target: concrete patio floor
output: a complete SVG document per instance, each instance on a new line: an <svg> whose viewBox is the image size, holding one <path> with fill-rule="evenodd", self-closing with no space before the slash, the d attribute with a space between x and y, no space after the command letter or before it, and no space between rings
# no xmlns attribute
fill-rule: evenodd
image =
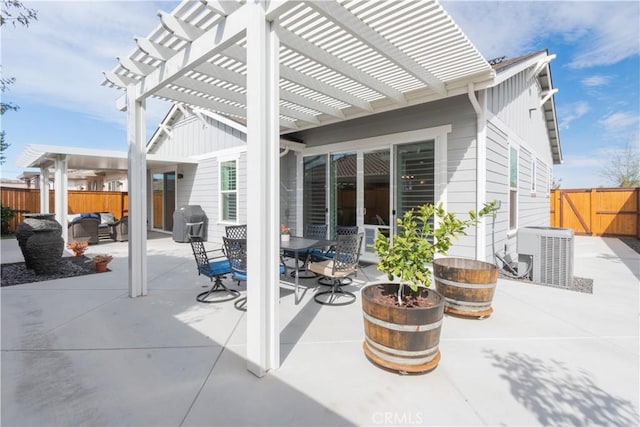
<svg viewBox="0 0 640 427"><path fill-rule="evenodd" d="M303 280L307 290L297 306L290 285L281 285L281 368L258 380L245 368L245 313L235 309L232 302L205 305L195 302L195 295L210 285L208 279L197 276L189 245L176 243L167 237L148 240L149 296L133 299L127 297L127 243L108 243L90 247L88 254L109 253L115 256L108 273L1 288L1 425L178 426L220 425L321 426L354 425L639 425L639 296L640 256L617 239L576 237L575 275L594 279L593 295L500 279L493 304L495 313L484 321L445 316L440 345L442 359L437 369L425 375L403 376L380 369L369 362L362 353L363 327L360 301L345 307L320 306L313 301L314 280ZM2 240L2 263L22 260L15 240ZM384 277L371 266L359 274L351 289Z"/></svg>

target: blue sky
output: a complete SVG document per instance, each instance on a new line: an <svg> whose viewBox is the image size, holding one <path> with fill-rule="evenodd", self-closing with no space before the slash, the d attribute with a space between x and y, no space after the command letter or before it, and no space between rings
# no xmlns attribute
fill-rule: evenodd
<svg viewBox="0 0 640 427"><path fill-rule="evenodd" d="M551 63L554 86L560 90L555 97L564 164L554 168L555 177L562 180L562 188L587 188L611 184L598 173L609 152L631 144L640 151L640 1L619 2L483 1L442 1L443 5L483 55L488 59L503 56L512 57L545 48L558 57ZM14 162L27 144L43 144L127 150L125 116L114 107L120 92L100 86L103 72L114 68L116 57L129 54L134 48L133 36L145 36L158 25L157 10L171 11L179 2L99 1L43 1L24 3L38 10L39 19L28 28L6 26L2 28L1 56L3 77L16 77L16 82L2 99L20 105L20 111L6 113L1 120L10 145L1 173L2 178L15 179L22 171ZM149 102L147 116L148 138L170 106L161 102Z"/></svg>

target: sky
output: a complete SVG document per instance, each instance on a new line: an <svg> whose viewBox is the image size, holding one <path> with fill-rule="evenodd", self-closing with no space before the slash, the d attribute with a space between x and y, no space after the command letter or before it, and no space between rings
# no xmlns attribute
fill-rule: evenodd
<svg viewBox="0 0 640 427"><path fill-rule="evenodd" d="M640 151L640 1L587 1L444 1L440 2L485 58L514 57L544 48L558 57L551 64L553 84L560 91L554 96L564 163L554 167L554 180L564 188L587 188L613 185L600 171L612 150L620 150L628 145ZM102 86L103 72L113 70L118 56L128 56L134 49L136 36L147 36L159 23L157 10L172 11L179 1L24 1L25 6L38 10L38 19L28 27L6 25L1 28L0 52L3 78L15 77L16 81L2 96L3 101L17 104L21 108L16 112L7 112L1 118L1 127L11 145L6 152L7 160L1 167L0 174L3 179L15 179L23 170L14 164L27 144L41 144L97 148L126 151L126 115L116 109L115 102L122 92ZM149 139L171 105L160 101L149 101L147 105L147 135Z"/></svg>

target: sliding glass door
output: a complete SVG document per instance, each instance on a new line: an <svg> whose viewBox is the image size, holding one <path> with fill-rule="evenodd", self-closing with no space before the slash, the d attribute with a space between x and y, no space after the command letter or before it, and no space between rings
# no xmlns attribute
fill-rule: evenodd
<svg viewBox="0 0 640 427"><path fill-rule="evenodd" d="M176 175L174 171L170 172L158 172L152 174L152 214L153 220L152 225L155 230L173 231L173 214L175 210L176 188Z"/></svg>

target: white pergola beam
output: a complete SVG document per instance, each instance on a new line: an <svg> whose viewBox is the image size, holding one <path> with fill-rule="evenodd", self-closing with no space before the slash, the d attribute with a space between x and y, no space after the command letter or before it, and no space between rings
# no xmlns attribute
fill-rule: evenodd
<svg viewBox="0 0 640 427"><path fill-rule="evenodd" d="M281 69L281 77L294 83L343 102L369 112L373 112L373 108L369 102L345 92L314 78L308 76L292 68L283 66Z"/></svg>
<svg viewBox="0 0 640 427"><path fill-rule="evenodd" d="M228 46L240 40L246 32L246 5L245 5L194 40L188 49L182 49L139 83L137 92L140 100L154 94L159 89L179 78L217 53L222 51Z"/></svg>
<svg viewBox="0 0 640 427"><path fill-rule="evenodd" d="M145 38L141 37L136 37L138 38L134 38L139 49L149 56L162 61L166 61L176 55L177 51L171 49L159 44L152 42Z"/></svg>
<svg viewBox="0 0 640 427"><path fill-rule="evenodd" d="M280 363L279 284L279 175L279 93L278 89L279 75L279 42L272 23L268 23L261 3L249 3L245 6L250 11L247 22L247 169L251 171L247 188L247 212L260 212L260 215L247 215L248 233L247 262L248 266L247 299L251 304L247 311L247 368L258 377L264 376L269 370L278 368Z"/></svg>
<svg viewBox="0 0 640 427"><path fill-rule="evenodd" d="M159 10L158 15L161 21L161 25L174 36L186 41L191 42L202 35L204 31L195 26L188 23L175 17L171 14Z"/></svg>
<svg viewBox="0 0 640 427"><path fill-rule="evenodd" d="M246 87L246 76L216 65L207 62L195 68L194 71L244 88ZM298 105L330 115L339 118L345 117L342 111L315 100L302 96L286 90L280 90L280 97L281 99ZM294 117L303 120L309 121L302 117ZM310 121L313 123L317 123L317 121Z"/></svg>
<svg viewBox="0 0 640 427"><path fill-rule="evenodd" d="M443 82L432 74L427 70L366 24L355 16L343 6L333 1L305 1L306 4L329 19L337 24L350 34L355 37L363 43L381 54L401 68L410 73L416 78L426 84L436 92L442 95L446 95L446 88Z"/></svg>
<svg viewBox="0 0 640 427"><path fill-rule="evenodd" d="M200 0L204 5L218 14L226 17L232 13L239 8L241 4L235 1L221 0Z"/></svg>
<svg viewBox="0 0 640 427"><path fill-rule="evenodd" d="M246 95L242 93L234 91L221 87L217 87L205 82L187 77L182 77L173 82L174 85L187 89L199 92L205 95L219 97L238 104L246 105ZM315 116L286 106L281 106L281 113L284 115L294 119L304 121L309 123L318 124L319 120Z"/></svg>
<svg viewBox="0 0 640 427"><path fill-rule="evenodd" d="M157 68L150 65L137 61L133 60L128 57L118 57L117 59L121 66L126 69L133 73L142 76L146 76L152 72Z"/></svg>
<svg viewBox="0 0 640 427"><path fill-rule="evenodd" d="M399 91L387 85L348 63L333 55L282 27L278 27L277 31L281 42L294 51L313 60L342 75L394 100L401 105L406 105L407 101L403 94Z"/></svg>
<svg viewBox="0 0 640 427"><path fill-rule="evenodd" d="M245 109L237 106L213 100L173 89L167 87L156 91L156 96L174 101L178 101L193 107L198 107L209 110L216 111L238 117L246 118L247 112ZM281 126L288 129L297 129L295 122L291 122L283 119L279 120Z"/></svg>
<svg viewBox="0 0 640 427"><path fill-rule="evenodd" d="M138 83L138 81L132 78L126 76L118 75L110 71L105 71L107 72L103 72L104 78L113 84L113 85L124 88L130 85L134 85Z"/></svg>
<svg viewBox="0 0 640 427"><path fill-rule="evenodd" d="M129 272L128 283L130 298L147 295L147 260L146 256L147 238L147 181L146 174L145 99L138 100L137 86L131 85L127 87L127 127L128 161L129 203L128 210L129 214L128 265Z"/></svg>
<svg viewBox="0 0 640 427"><path fill-rule="evenodd" d="M319 80L302 73L290 67L281 64L280 69L281 78L288 80L299 85L361 109L369 112L373 112L373 108L369 102L334 87ZM239 62L246 63L246 54L244 49L236 45L228 47L223 54L226 56Z"/></svg>

